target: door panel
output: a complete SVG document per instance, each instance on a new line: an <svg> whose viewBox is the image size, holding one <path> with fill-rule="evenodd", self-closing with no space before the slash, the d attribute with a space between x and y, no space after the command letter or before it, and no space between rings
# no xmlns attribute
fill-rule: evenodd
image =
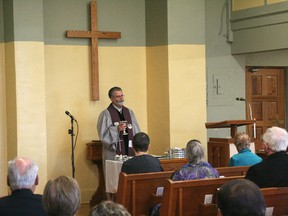
<svg viewBox="0 0 288 216"><path fill-rule="evenodd" d="M256 120L256 129L255 150L261 150L262 148L260 140L262 135L266 130L268 128L272 126L277 126L285 128L284 96L284 69L270 68L272 69L261 69L253 70L253 72L247 68L246 77L246 101L251 104L253 114L252 118ZM248 133L252 138L253 131L252 124L248 128ZM250 120L249 108L247 105L246 110L246 118Z"/></svg>

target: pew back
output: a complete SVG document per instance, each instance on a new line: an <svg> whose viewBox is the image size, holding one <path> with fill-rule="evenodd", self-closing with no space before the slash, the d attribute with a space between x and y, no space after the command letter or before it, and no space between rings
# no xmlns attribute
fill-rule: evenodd
<svg viewBox="0 0 288 216"><path fill-rule="evenodd" d="M171 175L172 175L173 171L167 171L163 172L150 173L136 174L130 174L128 175L124 173L120 173L119 177L118 190L117 195L116 202L121 204L133 215L149 215L149 211L155 204L151 198L153 193L154 195L158 187L163 187L166 179L170 179Z"/></svg>
<svg viewBox="0 0 288 216"><path fill-rule="evenodd" d="M275 187L273 188L261 188L261 191L265 200L266 206L266 208L270 208L272 207L274 208L273 213L274 216L283 215L288 215L288 207L287 203L288 199L288 187Z"/></svg>
<svg viewBox="0 0 288 216"><path fill-rule="evenodd" d="M235 166L233 167L219 167L215 168L218 172L220 176L230 177L233 176L240 176L244 175L245 176L250 166Z"/></svg>
<svg viewBox="0 0 288 216"><path fill-rule="evenodd" d="M149 211L153 206L156 203L151 199L152 195L156 193L157 187L163 187L164 185L165 179L170 179L173 171L166 171L164 172L154 173L132 174L128 175L124 173L119 173L119 178L116 202L121 204L133 215L149 215ZM216 168L221 176L238 176L242 175L247 171L249 167L222 167Z"/></svg>
<svg viewBox="0 0 288 216"><path fill-rule="evenodd" d="M216 204L216 197L217 191L221 186L227 182L235 179L244 178L244 176L231 176L233 177L228 177L212 179L189 180L185 181L173 181L167 179L165 183L161 209L160 211L160 215L169 216L175 216L173 215L183 216L187 215L191 216L195 215L195 216L199 215L199 204L204 204L205 195L212 195L212 204Z"/></svg>

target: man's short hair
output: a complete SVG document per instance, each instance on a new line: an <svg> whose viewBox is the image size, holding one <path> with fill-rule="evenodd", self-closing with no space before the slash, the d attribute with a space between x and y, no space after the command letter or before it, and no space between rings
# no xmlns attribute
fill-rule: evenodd
<svg viewBox="0 0 288 216"><path fill-rule="evenodd" d="M150 143L150 139L148 135L147 134L143 132L141 132L137 133L133 138L133 142L132 140L133 147L136 152L146 152L148 151L148 147Z"/></svg>
<svg viewBox="0 0 288 216"><path fill-rule="evenodd" d="M116 91L121 91L123 90L119 87L115 86L116 87L112 87L108 92L108 95L110 99L113 97L113 93Z"/></svg>
<svg viewBox="0 0 288 216"><path fill-rule="evenodd" d="M112 215L123 216L130 216L130 214L125 208L123 205L115 203L111 201L104 201L96 205L92 210L92 216L108 216Z"/></svg>
<svg viewBox="0 0 288 216"><path fill-rule="evenodd" d="M8 175L9 185L12 191L18 189L29 189L36 184L35 183L37 177L38 171L38 167L34 161L28 158L22 157L18 157L13 160L8 161Z"/></svg>
<svg viewBox="0 0 288 216"><path fill-rule="evenodd" d="M80 190L78 184L76 180L70 177L62 176L59 177L48 181L45 187L43 195L43 204L46 211L49 216L55 216L59 215L72 216L77 212L80 206Z"/></svg>
<svg viewBox="0 0 288 216"><path fill-rule="evenodd" d="M223 216L244 216L248 215L253 216L264 216L266 210L265 201L263 197L262 193L257 185L251 181L247 179L237 179L228 182L221 186L217 194L217 204L219 209L220 209Z"/></svg>

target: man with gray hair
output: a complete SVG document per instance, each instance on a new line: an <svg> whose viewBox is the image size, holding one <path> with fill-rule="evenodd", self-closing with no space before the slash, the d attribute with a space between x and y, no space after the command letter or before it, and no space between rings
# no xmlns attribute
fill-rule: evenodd
<svg viewBox="0 0 288 216"><path fill-rule="evenodd" d="M38 184L38 167L35 162L28 158L23 157L19 157L8 162L8 170L7 183L12 193L10 195L0 198L0 216L7 216L11 215L16 216L47 216L44 210L42 203L42 195L34 194L35 189Z"/></svg>
<svg viewBox="0 0 288 216"><path fill-rule="evenodd" d="M245 178L250 180L257 184L260 188L271 187L288 187L288 156L286 152L288 144L288 134L286 130L282 128L276 127L271 127L266 130L262 137L262 145L263 149L267 155L267 159L261 162L250 167L248 170Z"/></svg>
<svg viewBox="0 0 288 216"><path fill-rule="evenodd" d="M134 113L132 110L124 106L124 95L121 88L116 86L111 88L108 93L108 95L111 101L110 105L105 110L100 113L97 124L97 128L100 139L103 145L102 149L103 167L105 173L105 160L112 160L115 158L116 154L121 155L126 155L133 156L134 154L132 146L132 142L133 138L136 133L140 132L140 129Z"/></svg>

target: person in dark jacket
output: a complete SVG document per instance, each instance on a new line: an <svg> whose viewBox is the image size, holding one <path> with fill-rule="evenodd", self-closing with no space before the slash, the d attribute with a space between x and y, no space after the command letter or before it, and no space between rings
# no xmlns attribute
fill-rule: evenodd
<svg viewBox="0 0 288 216"><path fill-rule="evenodd" d="M11 191L11 195L0 198L0 216L47 216L47 215L42 204L42 195L34 194L35 189L38 184L38 167L35 162L28 158L23 157L19 157L8 162L8 172L7 183Z"/></svg>
<svg viewBox="0 0 288 216"><path fill-rule="evenodd" d="M145 133L141 132L138 132L133 138L132 144L135 155L134 157L124 162L122 166L121 172L124 172L128 174L144 173L153 172L159 172L163 171L163 169L160 163L159 159L154 157L148 153L148 149L150 144L150 140L149 136Z"/></svg>
<svg viewBox="0 0 288 216"><path fill-rule="evenodd" d="M249 168L245 178L250 180L257 184L260 188L271 187L288 187L288 157L286 151L288 144L288 134L286 130L282 128L276 127L272 127L267 129L267 131L263 134L262 139L262 145L264 150L268 156L264 161L254 165Z"/></svg>

